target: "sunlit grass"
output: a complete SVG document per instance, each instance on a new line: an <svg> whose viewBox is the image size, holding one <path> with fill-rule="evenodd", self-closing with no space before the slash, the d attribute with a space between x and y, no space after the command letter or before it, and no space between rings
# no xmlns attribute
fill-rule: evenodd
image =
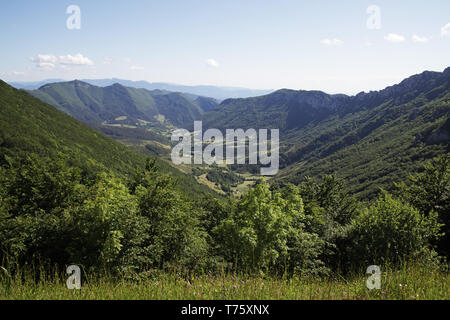
<svg viewBox="0 0 450 320"><path fill-rule="evenodd" d="M290 279L243 276L229 274L217 276L211 275L184 277L168 273L160 275L156 278L139 281L132 281L110 276L95 276L85 277L81 290L67 290L65 276L49 274L35 282L33 274L27 273L19 273L12 277L6 277L3 273L0 288L0 299L53 300L201 300L322 300L370 299L434 300L450 298L449 288L450 281L448 272L435 271L413 266L399 270L383 272L381 279L381 289L368 290L366 286L367 275L362 275L346 278L331 277L326 279L304 279L295 277Z"/></svg>

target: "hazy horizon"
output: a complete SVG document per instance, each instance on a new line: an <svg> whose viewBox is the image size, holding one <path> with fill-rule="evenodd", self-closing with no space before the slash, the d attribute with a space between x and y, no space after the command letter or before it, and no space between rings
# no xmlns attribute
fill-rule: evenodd
<svg viewBox="0 0 450 320"><path fill-rule="evenodd" d="M32 81L5 81L11 83L23 84L45 82L54 80L57 81L68 82L77 80L80 81L88 81L111 80L115 80L130 81L138 83L139 82L146 82L150 84L161 84L177 86L196 87L215 87L225 89L238 89L260 91L269 91L273 92L286 89L289 90L303 91L301 90L310 91L322 91L325 93L333 95L334 94L344 94L349 96L353 96L358 94L362 92L368 93L374 91L380 91L389 87L400 83L404 80L412 76L426 72L442 72L446 70L444 69L450 68L450 65L442 70L438 71L434 70L424 70L421 72L416 74L412 74L403 78L398 81L381 88L365 90L356 92L349 93L343 92L328 92L323 90L317 89L289 88L285 87L275 88L251 88L245 87L208 84L188 84L169 82L160 82L158 81L152 82L145 80L136 80L124 79L115 77L109 78L69 79L43 79Z"/></svg>

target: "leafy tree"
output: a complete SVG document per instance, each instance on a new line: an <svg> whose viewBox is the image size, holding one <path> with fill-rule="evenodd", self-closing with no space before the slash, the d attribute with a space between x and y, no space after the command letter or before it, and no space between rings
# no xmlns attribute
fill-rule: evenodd
<svg viewBox="0 0 450 320"><path fill-rule="evenodd" d="M319 258L323 244L318 235L306 232L304 227L306 219L302 199L298 188L290 185L279 191L271 191L267 183L261 181L252 188L237 204L230 218L226 219L215 231L218 235L218 241L222 253L227 260L235 263L235 268L252 272L262 272L269 271L297 273L318 272L323 265Z"/></svg>
<svg viewBox="0 0 450 320"><path fill-rule="evenodd" d="M149 160L144 171L138 173L130 184L131 192L136 195L138 203L138 215L144 217L148 222L148 227L146 231L148 237L143 244L146 256L150 266L160 268L164 266L168 263L174 264L178 261L183 260L185 264L192 266L201 264L202 259L206 256L207 250L206 236L199 223L197 214L192 209L190 204L175 188L176 184L175 180L170 177L159 173L153 160Z"/></svg>
<svg viewBox="0 0 450 320"><path fill-rule="evenodd" d="M395 184L398 189L398 193L400 196L422 212L427 214L432 211L438 212L441 216L448 215L450 211L450 154L446 154L426 163L424 166L423 172L410 176L407 183L403 182L399 184Z"/></svg>
<svg viewBox="0 0 450 320"><path fill-rule="evenodd" d="M116 270L131 275L139 273L148 268L161 268L167 263L179 263L194 270L206 254L207 246L204 233L200 227L197 218L188 201L181 196L175 187L174 179L159 173L154 162L149 161L145 170L136 176L134 182L130 184L134 192L130 193L128 187L118 178L106 173L101 173L94 179L86 180L77 168L68 166L63 158L53 161L35 156L30 156L19 161L11 161L9 168L1 168L0 209L0 247L2 251L2 257L10 256L21 265L28 263L67 265L74 263L89 268L107 267L112 271Z"/></svg>
<svg viewBox="0 0 450 320"><path fill-rule="evenodd" d="M24 159L16 161L9 160L9 168L3 168L4 173L2 183L6 192L3 201L8 208L8 214L2 218L2 231L10 236L2 242L2 246L6 253L21 258L22 262L31 262L36 259L47 259L52 258L53 262L62 264L69 258L64 249L70 238L71 233L68 213L72 206L79 205L82 201L82 194L85 194L79 170L65 167L63 160L47 162L35 156L29 156Z"/></svg>
<svg viewBox="0 0 450 320"><path fill-rule="evenodd" d="M405 183L396 184L398 196L409 203L416 208L423 214L428 215L432 212L438 212L440 222L443 226L444 237L438 243L440 253L449 256L450 252L450 155L446 154L426 163L422 172L414 175L410 175L409 180Z"/></svg>
<svg viewBox="0 0 450 320"><path fill-rule="evenodd" d="M368 208L362 210L359 215L352 220L352 230L348 238L348 256L354 268L365 267L376 264L382 264L387 262L395 264L411 258L429 246L429 242L439 236L439 226L437 214L433 211L425 215L410 205L404 203L385 192L375 203Z"/></svg>
<svg viewBox="0 0 450 320"><path fill-rule="evenodd" d="M286 254L287 250L286 243L286 226L288 222L281 209L284 203L279 194L272 195L271 191L266 183L260 183L250 190L247 194L243 196L231 218L225 220L220 226L218 232L222 238L221 245L222 252L229 260L234 262L240 268L244 270L254 271L261 270L270 266L279 258L280 254Z"/></svg>
<svg viewBox="0 0 450 320"><path fill-rule="evenodd" d="M300 189L292 184L288 184L287 186L280 190L282 198L287 202L283 209L285 215L290 218L290 223L288 233L287 243L288 251L287 258L285 262L285 270L292 274L311 275L322 275L328 273L329 269L325 267L324 263L321 259L326 241L320 238L318 234L307 230L307 225L311 223L311 218L306 215L302 198L300 194Z"/></svg>
<svg viewBox="0 0 450 320"><path fill-rule="evenodd" d="M305 205L305 212L306 218L305 223L306 231L318 235L323 243L323 248L321 258L329 267L336 268L342 268L341 264L346 254L344 251L347 245L347 236L350 226L351 219L356 215L358 203L354 197L348 193L344 181L335 175L324 175L321 182L317 182L311 178L308 177L305 182L300 185L300 189Z"/></svg>

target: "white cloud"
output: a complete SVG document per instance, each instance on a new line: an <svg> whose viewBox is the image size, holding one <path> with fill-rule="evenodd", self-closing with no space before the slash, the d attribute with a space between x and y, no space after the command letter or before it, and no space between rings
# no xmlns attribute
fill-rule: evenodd
<svg viewBox="0 0 450 320"><path fill-rule="evenodd" d="M386 40L393 43L398 43L406 41L404 36L397 34L391 33L387 35L383 38Z"/></svg>
<svg viewBox="0 0 450 320"><path fill-rule="evenodd" d="M55 64L47 62L37 62L36 66L39 68L46 69L53 69L55 66Z"/></svg>
<svg viewBox="0 0 450 320"><path fill-rule="evenodd" d="M130 58L124 58L123 61L127 63L131 63L132 61L132 59Z"/></svg>
<svg viewBox="0 0 450 320"><path fill-rule="evenodd" d="M320 41L321 44L329 46L339 46L343 44L343 41L339 39L335 38L333 39L324 39Z"/></svg>
<svg viewBox="0 0 450 320"><path fill-rule="evenodd" d="M429 38L416 35L413 35L412 38L413 41L417 43L427 43L429 40Z"/></svg>
<svg viewBox="0 0 450 320"><path fill-rule="evenodd" d="M65 65L74 65L78 66L87 65L92 65L94 64L89 58L85 57L81 54L78 54L74 56L70 55L60 56L59 59L60 64Z"/></svg>
<svg viewBox="0 0 450 320"><path fill-rule="evenodd" d="M36 67L46 69L50 69L54 68L56 63L57 63L58 59L57 57L53 55L43 54L38 54L37 58L30 58L31 61L35 63L36 63Z"/></svg>
<svg viewBox="0 0 450 320"><path fill-rule="evenodd" d="M144 67L136 66L134 65L130 67L130 70L139 71L144 70Z"/></svg>
<svg viewBox="0 0 450 320"><path fill-rule="evenodd" d="M43 69L51 69L55 68L58 63L63 67L68 65L79 66L92 65L94 64L89 58L85 57L81 54L77 54L73 56L69 54L70 55L60 56L58 57L54 55L48 54L38 54L37 58L30 58L30 60L36 64L36 67Z"/></svg>
<svg viewBox="0 0 450 320"><path fill-rule="evenodd" d="M214 59L208 59L206 62L206 63L208 66L216 68L219 67L219 63Z"/></svg>
<svg viewBox="0 0 450 320"><path fill-rule="evenodd" d="M30 59L34 62L49 63L56 63L58 59L57 58L56 56L52 55L50 55L38 54L37 58L32 58Z"/></svg>
<svg viewBox="0 0 450 320"><path fill-rule="evenodd" d="M447 24L443 27L441 29L441 35L444 36L450 36L450 23Z"/></svg>

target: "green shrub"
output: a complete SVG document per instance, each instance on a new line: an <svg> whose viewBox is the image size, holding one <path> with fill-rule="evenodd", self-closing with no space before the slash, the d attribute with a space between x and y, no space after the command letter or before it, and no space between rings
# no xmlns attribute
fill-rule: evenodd
<svg viewBox="0 0 450 320"><path fill-rule="evenodd" d="M288 186L280 192L271 191L267 183L261 181L246 194L242 198L237 204L230 218L224 220L215 231L218 235L218 244L224 257L229 261L235 264L236 269L254 272L264 272L268 271L296 273L312 273L324 271L325 269L319 271L323 265L319 258L322 252L323 242L317 234L307 233L304 223L306 219L304 212L303 202L298 188L292 185Z"/></svg>
<svg viewBox="0 0 450 320"><path fill-rule="evenodd" d="M443 224L443 229L444 235L437 243L439 253L450 258L450 155L446 154L426 163L422 172L410 176L407 182L403 182L399 184L395 184L397 188L397 193L400 198L409 203L416 208L422 213L426 215L433 210L439 214L439 222Z"/></svg>
<svg viewBox="0 0 450 320"><path fill-rule="evenodd" d="M352 220L352 229L349 234L348 239L348 257L354 267L367 267L370 265L381 265L387 263L395 264L409 259L429 245L429 241L439 237L439 232L440 226L436 212L431 212L426 216L410 205L406 204L386 193L384 193L376 202L368 208L361 211L359 215Z"/></svg>

